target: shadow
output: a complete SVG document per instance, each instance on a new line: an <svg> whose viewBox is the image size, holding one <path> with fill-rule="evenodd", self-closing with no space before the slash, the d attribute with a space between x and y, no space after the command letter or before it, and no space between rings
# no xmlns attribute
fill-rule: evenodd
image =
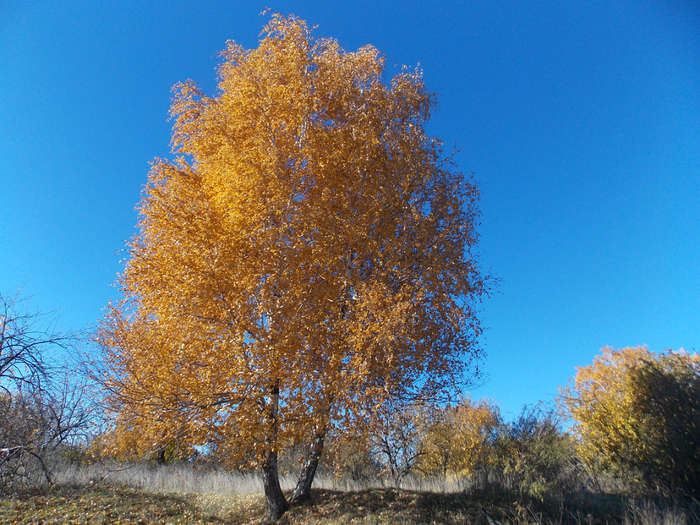
<svg viewBox="0 0 700 525"><path fill-rule="evenodd" d="M488 510L482 505L463 493L447 494L424 492L391 488L378 488L349 492L345 492L322 489L312 490L311 501L290 510L280 523L302 523L309 521L336 523L364 522L371 517L382 523L424 524L429 523L459 523L490 524Z"/></svg>
<svg viewBox="0 0 700 525"><path fill-rule="evenodd" d="M572 495L572 499L539 500L502 489L475 490L468 492L440 493L390 488L379 488L350 492L346 492L322 489L312 490L312 500L292 509L278 523L291 525L310 523L401 523L407 525L430 524L450 524L497 525L508 523L573 524L609 525L622 523L624 511L623 498L618 496L588 494L586 499Z"/></svg>

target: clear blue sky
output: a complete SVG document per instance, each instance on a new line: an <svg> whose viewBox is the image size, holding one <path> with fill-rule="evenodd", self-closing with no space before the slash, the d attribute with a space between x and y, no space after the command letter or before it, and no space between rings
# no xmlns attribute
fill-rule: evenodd
<svg viewBox="0 0 700 525"><path fill-rule="evenodd" d="M651 349L700 347L700 8L693 1L509 2L243 2L131 2L59 1L28 2L0 0L0 292L30 296L32 309L53 312L59 329L78 330L94 326L108 300L117 294L112 284L119 269L125 242L134 232L136 205L151 158L167 154L170 128L166 121L171 85L190 77L211 93L215 84L214 68L227 38L253 48L265 19L258 14L265 7L298 15L319 26L317 35L335 37L348 50L371 42L386 55L390 74L403 64L423 66L427 87L440 96L431 131L462 150L457 159L462 171L474 172L482 192L481 260L485 269L500 278L495 294L483 304L487 380L472 395L496 400L510 417L525 403L552 399L578 366L590 363L600 347L648 344Z"/></svg>

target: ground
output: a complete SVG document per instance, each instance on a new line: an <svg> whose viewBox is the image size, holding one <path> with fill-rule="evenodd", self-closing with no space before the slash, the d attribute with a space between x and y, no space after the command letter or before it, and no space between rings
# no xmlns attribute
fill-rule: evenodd
<svg viewBox="0 0 700 525"><path fill-rule="evenodd" d="M154 494L130 488L105 485L63 486L41 491L28 491L9 498L0 499L0 524L91 524L265 524L265 503L262 496L227 497L212 495L172 495ZM279 522L287 525L374 524L470 524L481 525L539 523L584 523L589 524L622 523L617 511L595 517L561 506L559 510L531 505L524 506L515 499L500 495L439 494L386 488L349 492L315 490L310 504L291 509Z"/></svg>

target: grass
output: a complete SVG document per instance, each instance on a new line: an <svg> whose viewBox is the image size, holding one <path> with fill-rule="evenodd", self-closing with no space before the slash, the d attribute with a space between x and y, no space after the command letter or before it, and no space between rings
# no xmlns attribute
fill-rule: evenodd
<svg viewBox="0 0 700 525"><path fill-rule="evenodd" d="M47 490L35 490L22 492L11 497L0 500L0 523L13 524L62 524L178 524L223 523L221 519L211 516L205 516L192 501L180 496L145 493L136 489L94 485L92 486L57 486Z"/></svg>
<svg viewBox="0 0 700 525"><path fill-rule="evenodd" d="M245 494L259 494L262 490L262 483L259 475L225 471L218 469L196 467L186 464L155 465L141 462L129 464L124 463L114 464L106 463L63 465L55 469L54 476L57 483L64 484L81 485L96 481L106 481L113 484L147 489L154 492L171 493L201 493L234 496ZM460 479L439 480L408 477L402 484L402 488L421 491L448 493L461 492L472 487L468 480ZM384 479L355 481L317 474L314 480L314 487L324 489L340 491L359 491L371 488L390 488ZM283 490L290 490L295 486L296 477L292 475L281 475L280 480Z"/></svg>
<svg viewBox="0 0 700 525"><path fill-rule="evenodd" d="M0 500L0 523L17 524L185 524L244 523L261 525L265 523L266 506L262 495L224 496L220 494L159 494L132 488L98 484L81 486L57 486L41 491L28 491ZM523 507L515 499L486 497L482 494L445 494L390 488L377 488L348 492L324 489L314 490L309 504L293 508L278 523L291 525L370 524L478 524L491 525L505 523L621 523L621 520L584 520L584 516L563 515L549 519L539 509Z"/></svg>
<svg viewBox="0 0 700 525"><path fill-rule="evenodd" d="M278 523L287 525L376 524L429 524L522 525L526 524L627 525L689 525L700 522L700 511L651 501L631 503L622 496L589 493L573 494L564 499L529 499L494 485L482 489L459 482L444 483L424 482L422 486L416 481L402 489L341 481L320 477L310 503L290 509ZM96 466L62 471L57 477L59 484L50 488L26 491L0 499L0 523L5 524L253 524L265 524L266 506L257 477L209 470L198 470L188 466L168 466L156 468L146 465L135 465L130 468L110 469ZM290 489L293 479L284 479L285 488Z"/></svg>
<svg viewBox="0 0 700 525"><path fill-rule="evenodd" d="M45 524L164 524L265 523L265 503L262 495L230 497L197 494L183 495L150 493L131 488L102 485L86 486L57 486L44 491L28 491L0 501L0 523ZM359 524L402 523L406 524L451 523L492 524L513 517L512 510L508 505L485 504L474 498L387 488L348 492L314 489L312 502L290 510L279 523L288 525L351 523Z"/></svg>
<svg viewBox="0 0 700 525"><path fill-rule="evenodd" d="M397 489L369 489L364 491L350 492L319 490L314 493L311 504L291 510L280 522L292 525L311 524L325 525L333 523L376 524L474 524L493 525L503 523L541 523L547 520L541 513L518 506L516 501L506 498L498 500L484 498L479 494L446 494Z"/></svg>

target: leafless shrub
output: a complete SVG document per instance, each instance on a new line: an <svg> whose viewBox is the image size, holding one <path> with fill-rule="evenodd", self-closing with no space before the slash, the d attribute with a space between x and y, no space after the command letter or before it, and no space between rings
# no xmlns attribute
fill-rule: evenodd
<svg viewBox="0 0 700 525"><path fill-rule="evenodd" d="M75 443L86 429L90 419L90 409L85 399L83 389L57 368L49 365L46 358L48 353L66 349L71 339L37 327L38 316L16 313L16 301L8 300L0 294L0 492L7 492L22 486L43 482L51 484L53 480L51 471L53 458L61 450Z"/></svg>

